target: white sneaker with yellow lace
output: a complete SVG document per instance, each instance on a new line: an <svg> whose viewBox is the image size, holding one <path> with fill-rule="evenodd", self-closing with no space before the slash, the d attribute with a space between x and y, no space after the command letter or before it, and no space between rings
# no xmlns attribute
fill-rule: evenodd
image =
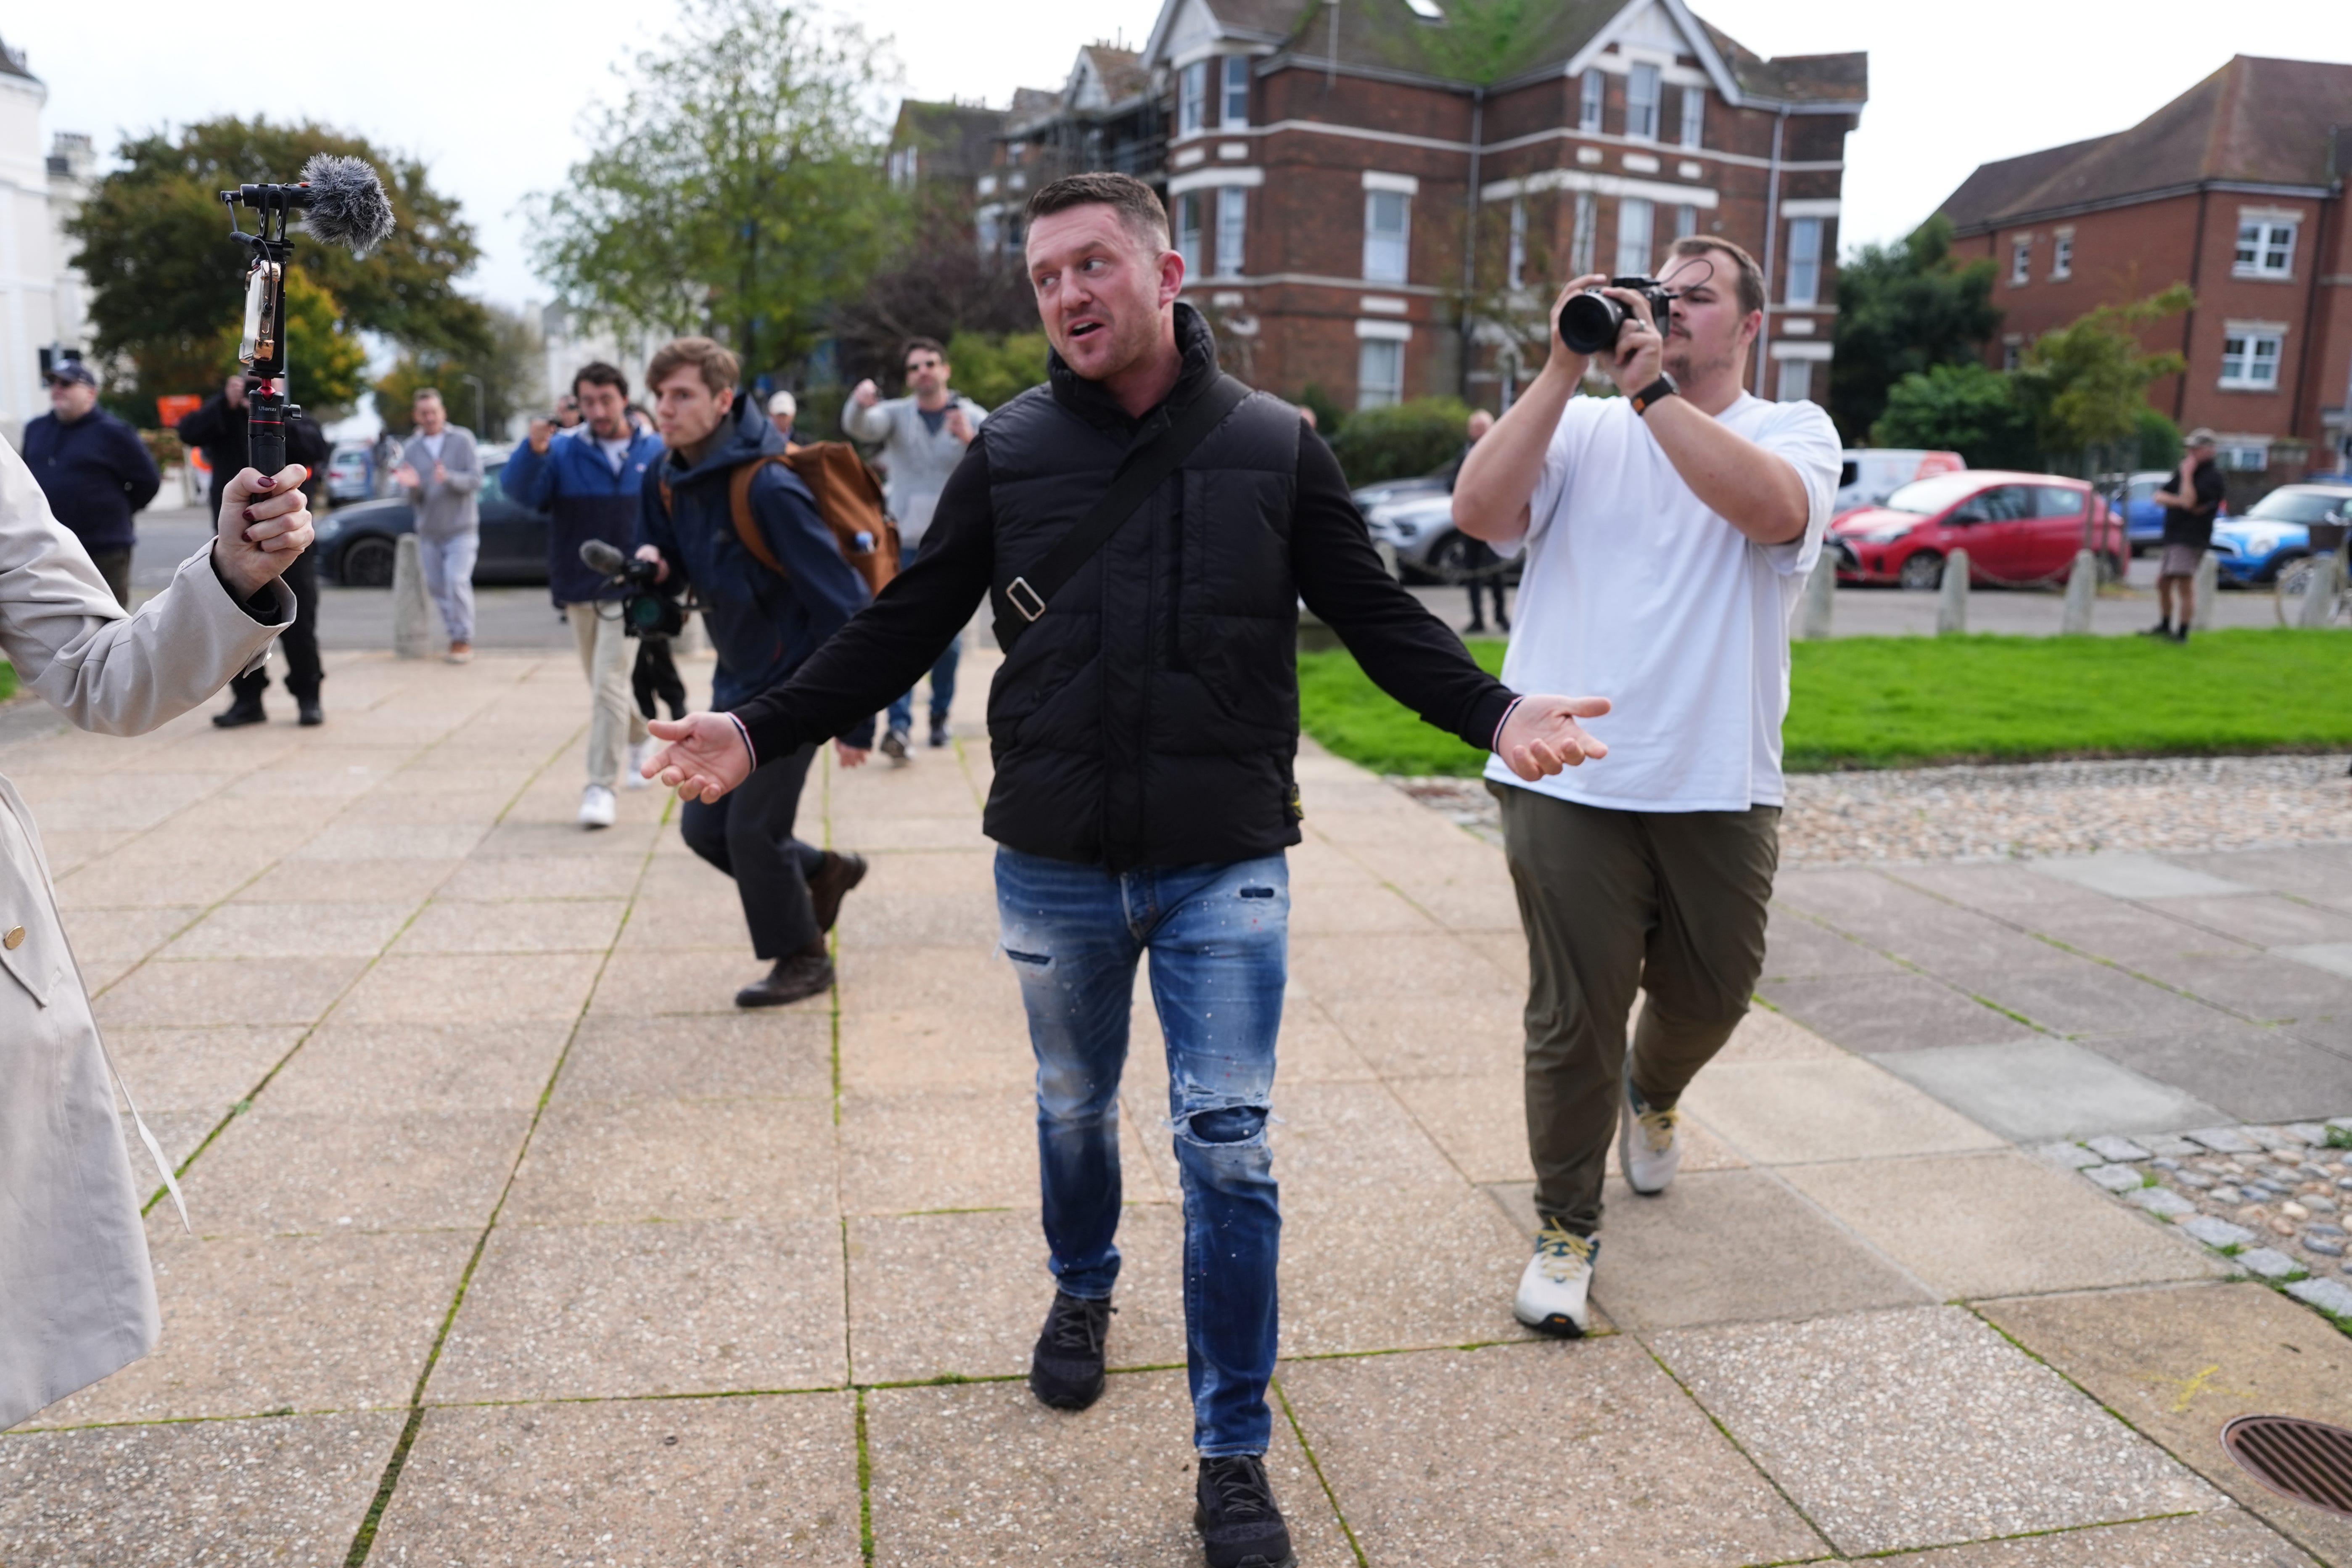
<svg viewBox="0 0 2352 1568"><path fill-rule="evenodd" d="M1656 1195L1667 1189L1678 1169L1681 1154L1676 1110L1653 1110L1633 1087L1629 1077L1625 1084L1619 1144L1620 1167L1628 1184L1637 1194Z"/></svg>
<svg viewBox="0 0 2352 1568"><path fill-rule="evenodd" d="M1590 1324L1589 1288L1599 1239L1576 1235L1551 1219L1536 1237L1534 1253L1522 1276L1514 1303L1514 1315L1520 1323L1541 1333L1566 1338L1582 1338Z"/></svg>

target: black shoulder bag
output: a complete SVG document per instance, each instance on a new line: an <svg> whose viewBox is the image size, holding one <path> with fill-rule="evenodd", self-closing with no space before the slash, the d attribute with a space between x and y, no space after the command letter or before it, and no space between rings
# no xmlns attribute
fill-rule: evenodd
<svg viewBox="0 0 2352 1568"><path fill-rule="evenodd" d="M1229 374L1222 374L1154 440L1147 441L1126 453L1104 493L1037 565L998 592L993 630L999 647L1009 654L1021 634L1045 614L1052 599L1248 395L1251 389Z"/></svg>

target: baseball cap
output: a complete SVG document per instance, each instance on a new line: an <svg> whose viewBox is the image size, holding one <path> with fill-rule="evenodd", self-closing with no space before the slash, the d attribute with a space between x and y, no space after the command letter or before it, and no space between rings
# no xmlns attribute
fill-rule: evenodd
<svg viewBox="0 0 2352 1568"><path fill-rule="evenodd" d="M2218 444L2215 433L2209 427L2200 426L2189 431L2184 437L2184 444L2189 447L2211 446Z"/></svg>
<svg viewBox="0 0 2352 1568"><path fill-rule="evenodd" d="M70 382L95 387L98 384L94 373L79 360L61 360L54 363L44 378L49 383Z"/></svg>
<svg viewBox="0 0 2352 1568"><path fill-rule="evenodd" d="M768 413L772 416L796 416L797 404L793 394L788 391L779 391L772 395L768 403Z"/></svg>

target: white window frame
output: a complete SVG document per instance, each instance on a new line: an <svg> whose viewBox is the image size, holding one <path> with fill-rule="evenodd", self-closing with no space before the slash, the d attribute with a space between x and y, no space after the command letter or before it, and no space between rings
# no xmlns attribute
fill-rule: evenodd
<svg viewBox="0 0 2352 1568"><path fill-rule="evenodd" d="M1591 192L1578 191L1575 199L1570 254L1570 275L1575 277L1591 272L1597 243L1597 203Z"/></svg>
<svg viewBox="0 0 2352 1568"><path fill-rule="evenodd" d="M2300 219L2293 216L2263 213L2241 214L2231 276L2242 279L2291 279L2294 275L2294 256L2299 236Z"/></svg>
<svg viewBox="0 0 2352 1568"><path fill-rule="evenodd" d="M1398 338L1364 336L1360 339L1357 406L1360 410L1393 405L1403 399L1405 342ZM1383 373L1376 379L1373 373L1377 364Z"/></svg>
<svg viewBox="0 0 2352 1568"><path fill-rule="evenodd" d="M2064 280L2071 278L2074 242L2073 231L2061 231L2053 237L2053 258L2049 276L2052 280Z"/></svg>
<svg viewBox="0 0 2352 1568"><path fill-rule="evenodd" d="M1695 85L1685 85L1682 94L1680 145L1686 149L1700 149L1703 145L1706 97L1706 89Z"/></svg>
<svg viewBox="0 0 2352 1568"><path fill-rule="evenodd" d="M1222 79L1220 95L1221 126L1227 128L1245 127L1250 123L1248 109L1251 61L1248 56L1232 55L1223 58L1220 72ZM1239 101L1239 112L1235 111L1236 98Z"/></svg>
<svg viewBox="0 0 2352 1568"><path fill-rule="evenodd" d="M1774 401L1784 403L1811 400L1811 383L1814 360L1790 357L1779 360Z"/></svg>
<svg viewBox="0 0 2352 1568"><path fill-rule="evenodd" d="M1819 303L1822 266L1822 218L1805 216L1790 220L1788 258L1784 274L1783 302L1786 306L1810 308Z"/></svg>
<svg viewBox="0 0 2352 1568"><path fill-rule="evenodd" d="M1245 271L1245 253L1247 188L1236 184L1218 188L1218 207L1215 236L1215 275L1221 277L1239 277Z"/></svg>
<svg viewBox="0 0 2352 1568"><path fill-rule="evenodd" d="M2014 372L2021 367L2023 344L2022 338L2014 334L2004 339L2002 352L2002 371Z"/></svg>
<svg viewBox="0 0 2352 1568"><path fill-rule="evenodd" d="M1203 276L1202 268L1202 204L1204 192L1196 189L1179 193L1174 199L1174 247L1184 262L1184 275L1188 279Z"/></svg>
<svg viewBox="0 0 2352 1568"><path fill-rule="evenodd" d="M1655 250L1655 203L1643 197L1623 197L1619 201L1617 245L1614 271L1616 277L1649 274Z"/></svg>
<svg viewBox="0 0 2352 1568"><path fill-rule="evenodd" d="M2218 386L2223 389L2273 393L2279 391L2286 329L2282 323L2231 321L2224 323L2224 334Z"/></svg>
<svg viewBox="0 0 2352 1568"><path fill-rule="evenodd" d="M1588 134L1602 134L1603 108L1605 101L1605 84L1603 73L1594 67L1585 72L1580 84L1579 132Z"/></svg>
<svg viewBox="0 0 2352 1568"><path fill-rule="evenodd" d="M2014 237L2011 241L2011 263L2009 279L2010 286L2024 286L2030 279L2032 236Z"/></svg>
<svg viewBox="0 0 2352 1568"><path fill-rule="evenodd" d="M1409 281L1412 195L1401 190L1370 187L1364 192L1364 230L1361 276L1365 282L1400 284ZM1376 227L1376 219L1385 205L1392 203L1400 223L1392 232Z"/></svg>
<svg viewBox="0 0 2352 1568"><path fill-rule="evenodd" d="M1681 204L1676 206L1675 212L1674 237L1677 239L1696 235L1698 228L1698 206L1689 204Z"/></svg>
<svg viewBox="0 0 2352 1568"><path fill-rule="evenodd" d="M1179 126L1179 137L1199 134L1206 129L1209 60L1202 59L1185 66L1178 72Z"/></svg>
<svg viewBox="0 0 2352 1568"><path fill-rule="evenodd" d="M1524 288L1527 254L1527 212L1524 195L1513 196L1509 206L1506 286L1514 290Z"/></svg>
<svg viewBox="0 0 2352 1568"><path fill-rule="evenodd" d="M1658 139L1661 114L1662 72L1654 63L1635 62L1631 66L1627 79L1625 135L1628 140L1654 142ZM1641 95L1638 89L1646 85L1646 97Z"/></svg>

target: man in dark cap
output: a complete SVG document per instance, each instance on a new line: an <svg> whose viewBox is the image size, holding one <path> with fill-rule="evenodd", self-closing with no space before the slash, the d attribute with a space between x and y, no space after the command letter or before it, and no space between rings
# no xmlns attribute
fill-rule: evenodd
<svg viewBox="0 0 2352 1568"><path fill-rule="evenodd" d="M47 375L53 412L29 421L25 430L23 456L46 494L53 515L79 538L119 603L129 610L131 566L135 536L133 515L151 503L161 485L160 472L135 429L97 405L98 385L94 374L82 361L59 360Z"/></svg>

